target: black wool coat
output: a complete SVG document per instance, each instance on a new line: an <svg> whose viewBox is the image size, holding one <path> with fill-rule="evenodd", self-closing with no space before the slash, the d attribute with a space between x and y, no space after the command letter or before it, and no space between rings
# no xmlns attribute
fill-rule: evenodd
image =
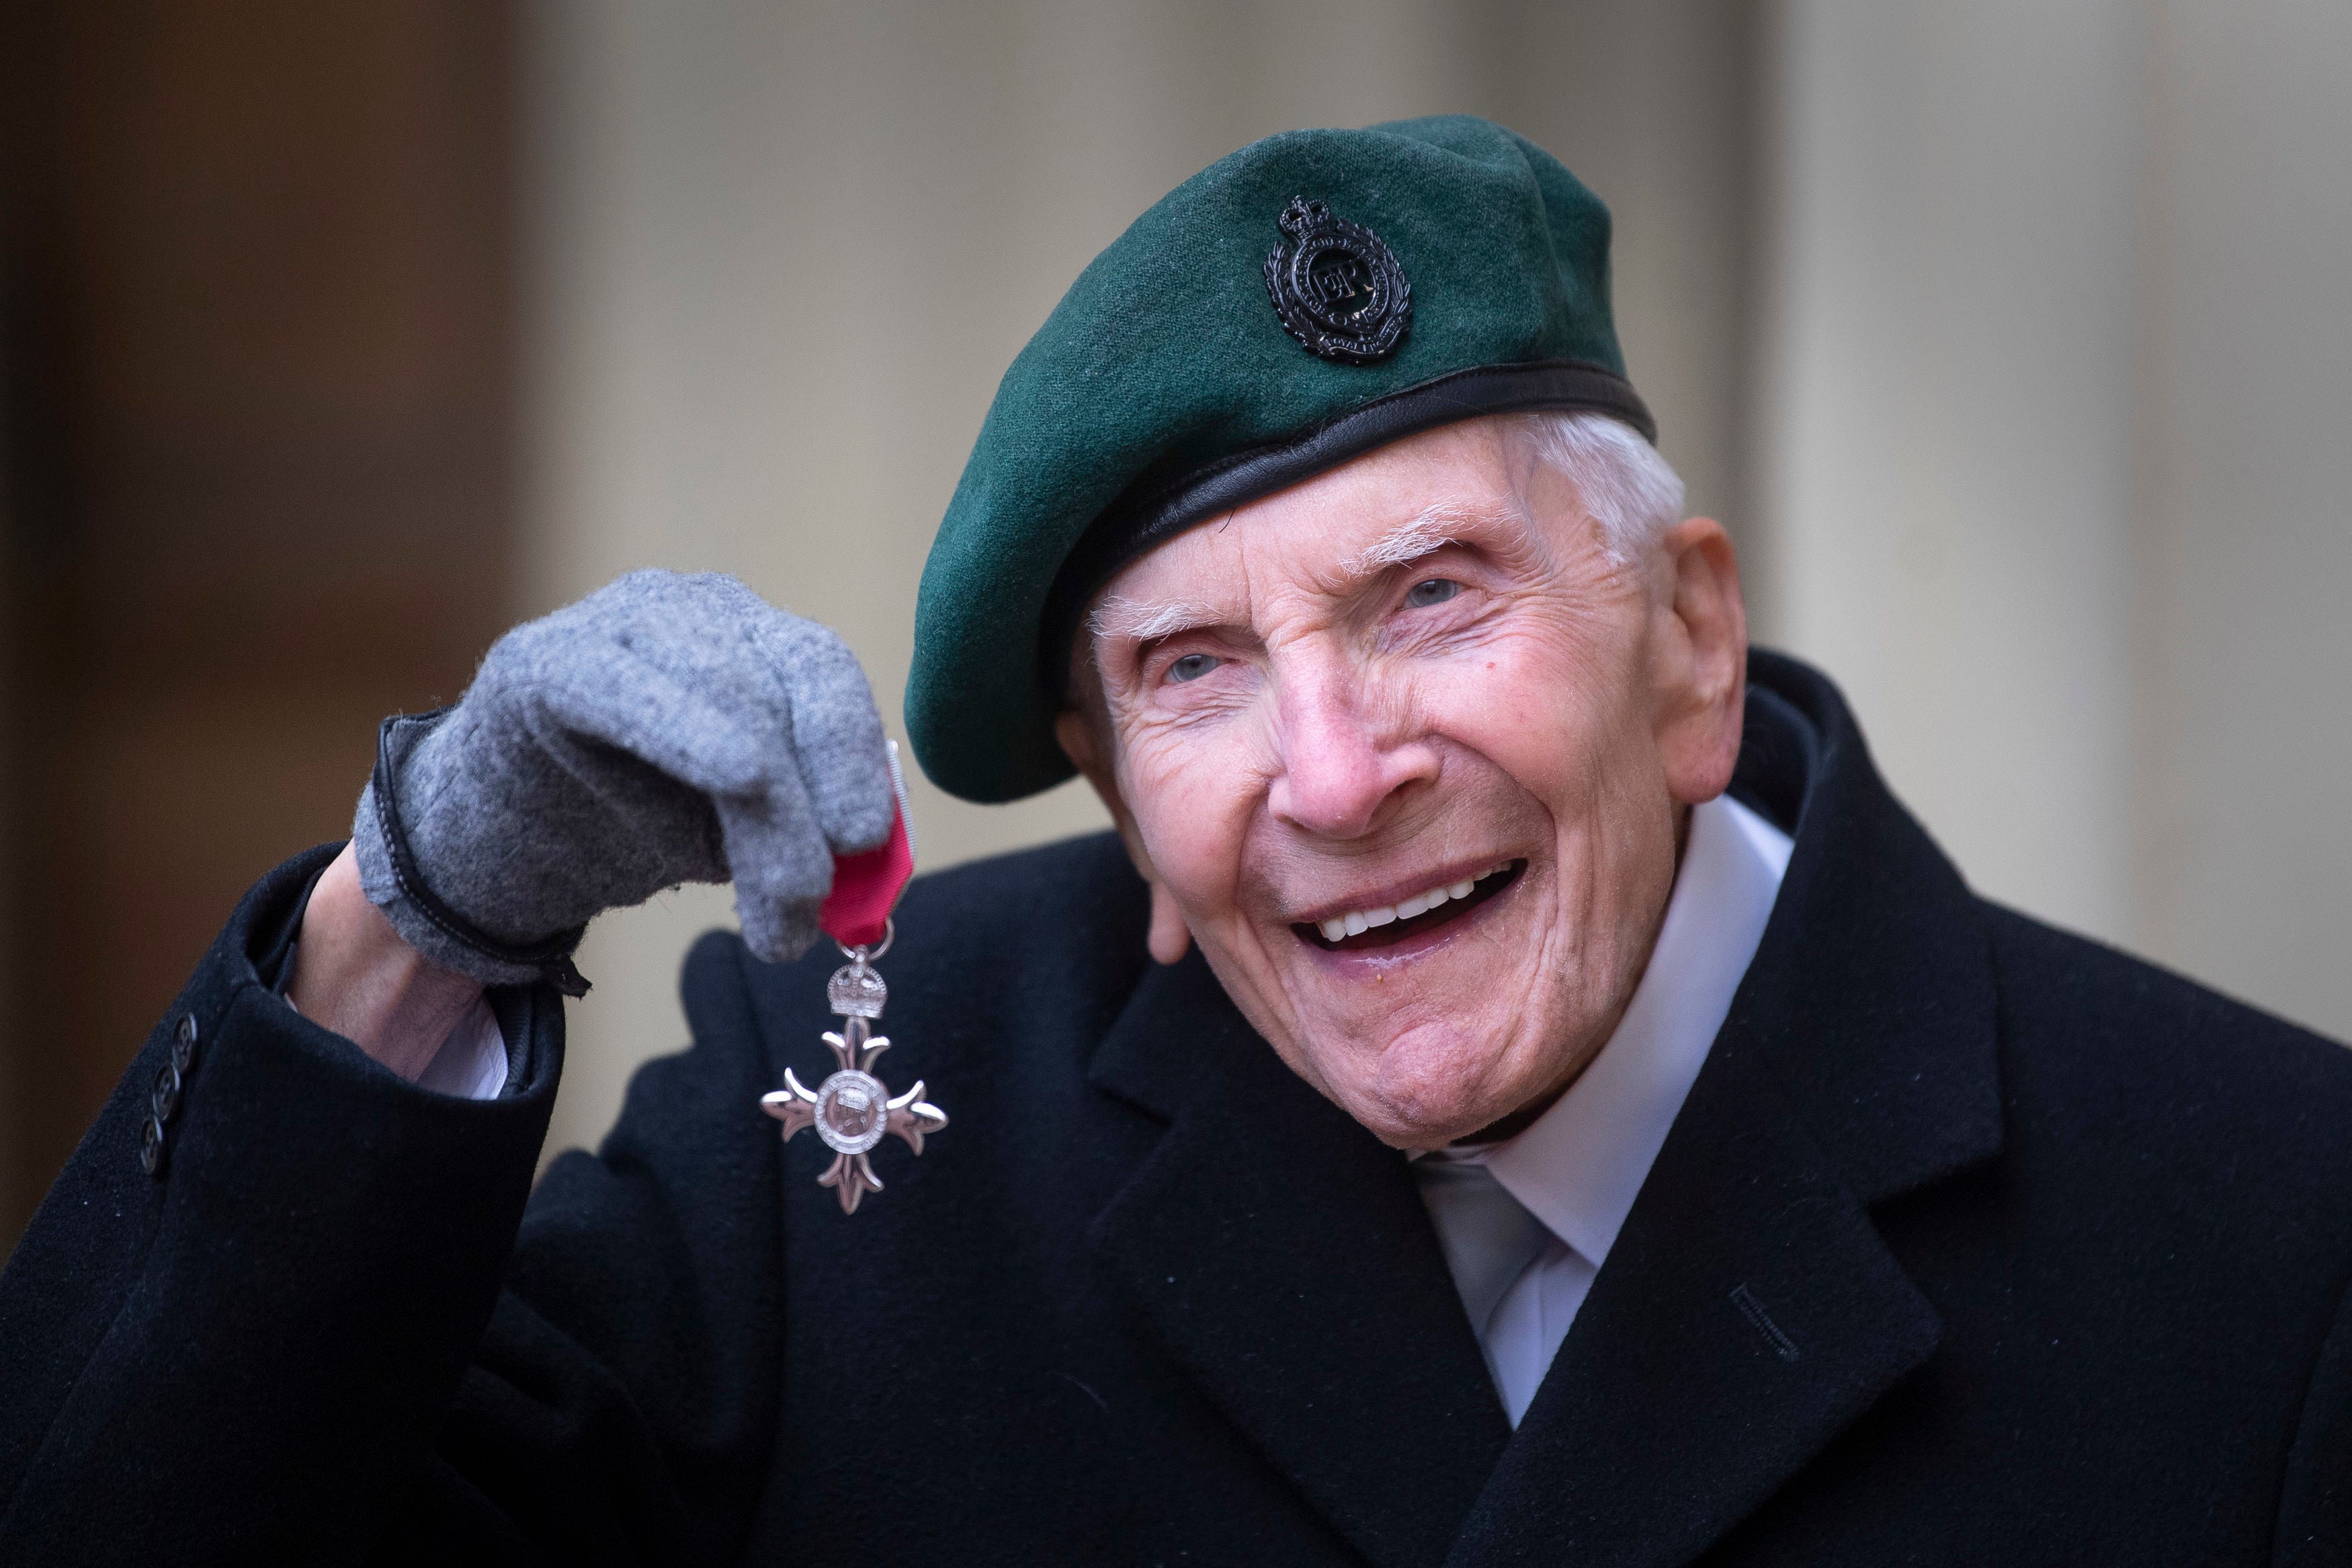
<svg viewBox="0 0 2352 1568"><path fill-rule="evenodd" d="M1875 777L1852 719L1820 675L1759 653L1738 790L1795 832L1795 852L1760 950L1631 1217L1519 1430L1507 1428L1405 1164L1282 1067L1198 962L1149 964L1143 890L1106 836L926 877L901 908L883 1074L898 1088L920 1075L955 1120L917 1160L894 1140L876 1155L888 1190L842 1215L814 1135L783 1145L756 1103L785 1069L823 1071L826 957L764 967L726 935L700 941L685 969L692 1049L645 1068L608 1142L530 1179L561 1058L561 1004L544 989L497 993L514 1057L508 1096L472 1103L415 1091L291 1011L266 983L270 956L327 850L277 871L250 894L76 1155L0 1281L0 1563L321 1562L1429 1564L2352 1563L2352 1054L2146 965L1978 900ZM186 1019L194 1030L151 1176L141 1140Z"/></svg>

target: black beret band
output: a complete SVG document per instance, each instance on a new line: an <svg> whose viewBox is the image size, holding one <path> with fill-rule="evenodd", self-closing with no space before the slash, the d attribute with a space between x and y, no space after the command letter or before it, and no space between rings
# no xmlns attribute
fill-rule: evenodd
<svg viewBox="0 0 2352 1568"><path fill-rule="evenodd" d="M1479 367L1450 373L1388 395L1334 420L1297 441L1230 455L1174 477L1148 476L1112 503L1087 531L1057 573L1042 618L1041 677L1057 701L1065 695L1073 636L1094 594L1125 565L1194 526L1325 473L1391 442L1477 416L1548 411L1600 413L1620 419L1654 444L1655 420L1629 382L1608 368L1570 360Z"/></svg>

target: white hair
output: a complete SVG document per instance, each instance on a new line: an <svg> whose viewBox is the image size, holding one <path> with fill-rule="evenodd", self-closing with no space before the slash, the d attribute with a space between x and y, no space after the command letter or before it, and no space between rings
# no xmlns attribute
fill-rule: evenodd
<svg viewBox="0 0 2352 1568"><path fill-rule="evenodd" d="M1610 415L1588 411L1543 411L1504 417L1528 438L1537 455L1571 486L1600 532L1605 551L1620 564L1635 561L1663 532L1683 518L1684 483L1651 444L1628 425ZM1213 612L1191 602L1146 603L1109 594L1085 618L1084 627L1096 636L1154 638L1213 620ZM1342 564L1349 575L1361 575L1418 558L1453 539L1462 517L1454 507L1433 506Z"/></svg>
<svg viewBox="0 0 2352 1568"><path fill-rule="evenodd" d="M1655 449L1633 429L1612 416L1588 411L1548 411L1510 416L1543 461L1571 485L1600 530L1605 549L1621 563L1637 559L1663 532L1683 519L1684 483Z"/></svg>
<svg viewBox="0 0 2352 1568"><path fill-rule="evenodd" d="M1341 563L1343 573L1355 578L1368 577L1382 569L1408 563L1455 541L1469 517L1462 509L1447 502L1423 508L1416 517Z"/></svg>
<svg viewBox="0 0 2352 1568"><path fill-rule="evenodd" d="M1143 602L1115 594L1106 596L1087 618L1086 626L1095 636L1144 640L1154 639L1216 621L1214 610L1189 601Z"/></svg>

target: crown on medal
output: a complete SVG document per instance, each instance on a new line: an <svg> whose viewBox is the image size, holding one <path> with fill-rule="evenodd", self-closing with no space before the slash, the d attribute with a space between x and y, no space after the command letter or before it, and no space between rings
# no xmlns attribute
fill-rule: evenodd
<svg viewBox="0 0 2352 1568"><path fill-rule="evenodd" d="M844 1018L877 1019L882 1014L887 999L887 986L862 956L835 971L828 982L827 992L830 1011Z"/></svg>

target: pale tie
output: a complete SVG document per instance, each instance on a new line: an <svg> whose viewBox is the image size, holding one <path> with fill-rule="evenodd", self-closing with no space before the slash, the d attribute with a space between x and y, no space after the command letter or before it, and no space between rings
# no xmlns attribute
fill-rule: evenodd
<svg viewBox="0 0 2352 1568"><path fill-rule="evenodd" d="M1548 1229L1479 1162L1435 1157L1415 1161L1413 1169L1459 1295L1484 1351L1495 1312L1515 1283L1544 1252L1550 1239Z"/></svg>

